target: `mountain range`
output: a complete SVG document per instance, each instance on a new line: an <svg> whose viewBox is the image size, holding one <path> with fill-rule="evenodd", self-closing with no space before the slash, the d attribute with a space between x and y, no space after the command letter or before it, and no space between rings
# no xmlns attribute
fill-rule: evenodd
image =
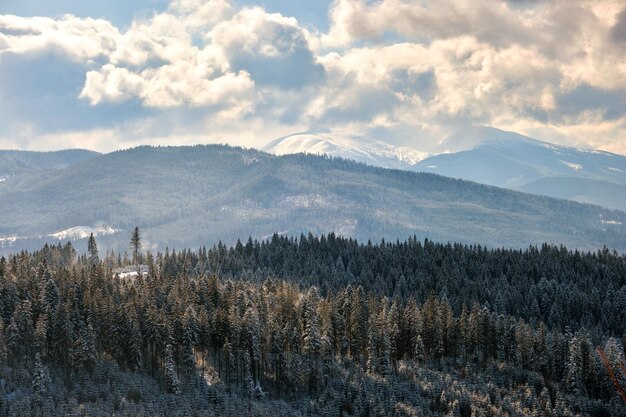
<svg viewBox="0 0 626 417"><path fill-rule="evenodd" d="M626 213L590 205L528 194L431 174L379 168L343 159L303 154L278 156L259 151L218 145L187 147L141 147L100 155L54 170L34 171L10 178L0 184L0 241L2 253L37 247L44 242L73 241L81 244L90 231L97 235L100 248L127 250L130 232L135 225L141 227L145 249L196 247L218 242L233 243L239 238L269 238L275 233L297 236L301 233L319 234L333 232L361 240L403 239L414 235L435 240L520 248L547 242L592 251L604 245L620 251L626 250Z"/></svg>
<svg viewBox="0 0 626 417"><path fill-rule="evenodd" d="M455 133L441 142L435 155L431 155L406 147L394 147L387 144L377 147L378 142L355 136L307 133L289 136L273 141L263 148L268 152L280 155L299 152L337 156L383 167L434 173L450 177L552 197L599 205L604 207L626 211L626 156L599 151L560 146L527 137L519 134L486 127L474 127Z"/></svg>

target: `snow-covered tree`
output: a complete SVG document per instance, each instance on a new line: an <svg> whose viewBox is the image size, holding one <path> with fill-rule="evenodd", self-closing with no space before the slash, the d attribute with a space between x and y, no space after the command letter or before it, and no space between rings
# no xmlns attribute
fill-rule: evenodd
<svg viewBox="0 0 626 417"><path fill-rule="evenodd" d="M573 393L579 395L583 394L585 390L583 370L582 368L583 358L580 341L579 341L578 337L575 336L570 339L569 346L569 353L566 371L566 383L569 390Z"/></svg>
<svg viewBox="0 0 626 417"><path fill-rule="evenodd" d="M165 366L164 364L165 382L168 393L177 394L180 392L180 385L178 377L176 370L176 365L174 359L173 353L172 346L168 343L165 350Z"/></svg>
<svg viewBox="0 0 626 417"><path fill-rule="evenodd" d="M32 352L35 342L31 304L30 300L23 300L17 307L11 319L7 332L7 343L11 357L19 361L28 357Z"/></svg>
<svg viewBox="0 0 626 417"><path fill-rule="evenodd" d="M45 395L48 390L49 385L51 381L47 367L43 363L38 352L35 357L35 365L33 373L32 382L32 390L36 397L40 400Z"/></svg>

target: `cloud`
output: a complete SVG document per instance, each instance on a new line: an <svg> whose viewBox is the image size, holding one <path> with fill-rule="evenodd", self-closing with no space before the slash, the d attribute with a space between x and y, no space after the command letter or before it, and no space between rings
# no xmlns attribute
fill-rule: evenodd
<svg viewBox="0 0 626 417"><path fill-rule="evenodd" d="M243 9L229 20L218 24L207 36L211 43L220 48L232 67L237 70L245 70L250 72L254 81L261 85L269 85L291 89L304 87L318 82L323 78L324 68L317 63L308 42L309 35L306 30L300 27L296 19L285 17L277 13L269 14L259 7Z"/></svg>
<svg viewBox="0 0 626 417"><path fill-rule="evenodd" d="M204 66L194 66L185 60L175 63L167 64L154 69L150 68L138 72L134 72L108 64L97 71L91 71L86 74L85 86L79 97L89 99L92 105L97 105L104 101L121 102L131 99L139 99L146 107L163 108L177 107L182 105L197 106L217 106L221 108L228 106L244 107L242 101L252 90L254 85L246 71L235 73L229 72L210 79L212 71Z"/></svg>
<svg viewBox="0 0 626 417"><path fill-rule="evenodd" d="M617 21L611 30L611 35L614 41L622 45L626 44L626 4L622 10L617 17Z"/></svg>
<svg viewBox="0 0 626 417"><path fill-rule="evenodd" d="M602 120L610 121L626 117L626 89L616 90L605 90L593 87L586 84L582 84L574 89L563 94L557 98L558 102L557 104L559 111L563 116L574 117L582 115L584 113L594 112L598 114Z"/></svg>
<svg viewBox="0 0 626 417"><path fill-rule="evenodd" d="M364 91L378 87L394 93L397 99L393 102L386 101L368 120L403 129L407 126L439 132L460 123L480 123L509 129L513 126L522 132L538 131L536 126L542 126L542 132L564 143L578 141L570 126L583 126L587 135L592 128L591 113L596 114L595 121L617 120L623 116L621 99L626 83L626 55L610 39L617 40L623 17L624 1L577 1L484 2L471 0L430 2L387 0L373 2L362 0L336 0L331 12L331 30L320 37L321 48L337 49L321 59L332 74L329 79L349 80L347 86L339 82L336 86L349 101L352 96L354 109L361 105L360 96L351 92L354 88ZM601 146L605 147L620 140L619 124L608 130L603 122L603 127L598 126L598 135L607 135ZM428 74L428 84L421 88L414 74ZM611 146L625 152L626 144ZM329 101L321 99L319 108L329 105ZM564 139L566 129L571 137Z"/></svg>
<svg viewBox="0 0 626 417"><path fill-rule="evenodd" d="M41 51L57 50L78 61L87 61L95 58L108 56L115 47L120 32L112 24L105 20L88 18L82 19L69 15L56 19L40 17L25 18L11 15L0 15L0 56L10 53L19 54Z"/></svg>
<svg viewBox="0 0 626 417"><path fill-rule="evenodd" d="M246 70L229 71L230 66L216 46L210 43L196 44L207 30L233 14L229 4L221 0L202 2L195 0L177 0L170 4L168 12L159 14L146 21L134 22L130 29L119 37L116 47L109 56L109 62L98 69L87 72L84 87L79 98L88 99L93 106L105 102L121 102L134 99L140 100L146 107L167 108L182 106L207 106L221 109L228 108L232 111L245 111L253 94L254 83Z"/></svg>
<svg viewBox="0 0 626 417"><path fill-rule="evenodd" d="M331 45L348 45L359 39L376 39L391 31L409 39L426 43L432 39L448 39L471 33L478 39L501 43L514 39L517 42L526 42L529 35L526 30L527 24L524 14L511 9L503 2L488 2L461 0L442 0L435 2L420 2L401 0L386 0L375 2L370 2L363 0L337 0L331 12L332 24L330 33L324 37L324 43Z"/></svg>
<svg viewBox="0 0 626 417"><path fill-rule="evenodd" d="M87 73L85 85L80 97L89 100L94 105L104 102L121 102L131 99L139 99L146 107L165 108L181 106L209 106L244 114L254 108L255 84L291 88L308 86L323 76L323 68L318 64L308 46L305 31L299 27L295 19L267 13L261 8L246 8L235 13L229 4L221 0L205 2L194 0L176 0L170 5L168 12L157 15L147 21L134 23L128 31L120 36L116 47L110 55L110 63Z"/></svg>
<svg viewBox="0 0 626 417"><path fill-rule="evenodd" d="M328 30L308 26L284 13L272 13L248 0L236 3L225 0L174 0L159 13L137 15L127 27L118 27L106 20L65 15L55 18L0 15L0 110L4 110L0 138L35 136L50 141L74 141L81 130L103 135L121 145L158 140L219 140L220 134L250 147L277 134L320 128L349 131L428 150L450 131L467 124L483 124L529 134L536 133L560 143L595 146L625 153L623 97L626 90L626 11L623 0L490 1L468 0L415 1L409 0L335 0L330 7ZM270 2L274 10L280 10L280 2ZM94 146L104 146L94 139Z"/></svg>

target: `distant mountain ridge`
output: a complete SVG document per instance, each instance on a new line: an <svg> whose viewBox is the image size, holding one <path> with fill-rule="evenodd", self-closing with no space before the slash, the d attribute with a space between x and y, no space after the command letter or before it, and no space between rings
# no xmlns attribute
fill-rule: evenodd
<svg viewBox="0 0 626 417"><path fill-rule="evenodd" d="M622 251L626 251L626 213L516 192L435 175L377 168L346 160L310 155L289 155L280 157L254 150L213 145L189 147L141 147L99 156L53 172L31 173L19 179L7 180L0 189L0 253L41 245L43 241L58 242L55 237L37 238L63 232L63 238L83 244L86 230L101 230L98 242L102 249L128 250L129 231L136 225L142 229L145 249L182 248L213 244L220 240L228 244L239 238L269 238L275 233L297 236L301 233L334 233L357 238L361 241L404 238L414 235L435 240L520 248L547 242L591 251L603 246Z"/></svg>
<svg viewBox="0 0 626 417"><path fill-rule="evenodd" d="M435 173L449 177L559 198L599 205L604 207L626 211L626 156L604 152L561 146L538 140L517 133L486 127L475 127L460 131L443 140L438 147L438 154L431 155L409 148L395 148L389 144L386 153L384 147L368 148L368 143L376 143L365 138L341 134L336 137L332 134L297 134L276 140L262 148L268 152L280 155L295 153L327 154L354 160L376 166L414 171ZM397 156L407 154L409 158Z"/></svg>
<svg viewBox="0 0 626 417"><path fill-rule="evenodd" d="M67 150L44 152L13 150L0 150L0 180L4 181L10 178L24 174L33 172L62 169L75 164L100 155L100 153L88 150L80 149L69 149Z"/></svg>
<svg viewBox="0 0 626 417"><path fill-rule="evenodd" d="M454 178L464 179L490 185L509 188L554 197L600 205L608 208L626 211L626 156L599 151L560 146L533 139L511 132L506 132L495 129L482 127L455 135L442 143L441 149L472 145L470 149L452 153L444 153L430 157L416 164L414 169L425 172L431 172Z"/></svg>

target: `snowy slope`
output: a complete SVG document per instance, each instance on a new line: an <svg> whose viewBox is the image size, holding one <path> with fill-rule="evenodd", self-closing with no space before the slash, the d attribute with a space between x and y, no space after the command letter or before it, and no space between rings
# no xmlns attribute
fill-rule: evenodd
<svg viewBox="0 0 626 417"><path fill-rule="evenodd" d="M89 237L92 232L94 236L103 236L116 234L120 231L109 226L103 225L92 226L78 226L74 227L54 233L53 233L48 236L56 238L60 240L69 240L84 239Z"/></svg>
<svg viewBox="0 0 626 417"><path fill-rule="evenodd" d="M14 235L0 237L0 248L7 248L12 247L17 243L46 241L50 241L50 238L60 241L74 241L88 238L92 233L95 237L112 236L117 234L122 231L107 225L98 224L94 226L77 226L73 227L53 233L43 235L33 236L24 235L20 236Z"/></svg>
<svg viewBox="0 0 626 417"><path fill-rule="evenodd" d="M399 147L368 139L357 135L329 133L300 133L277 139L267 144L262 150L277 155L304 153L330 156L353 160L367 164L386 168L409 169L428 156L428 154L408 147Z"/></svg>

